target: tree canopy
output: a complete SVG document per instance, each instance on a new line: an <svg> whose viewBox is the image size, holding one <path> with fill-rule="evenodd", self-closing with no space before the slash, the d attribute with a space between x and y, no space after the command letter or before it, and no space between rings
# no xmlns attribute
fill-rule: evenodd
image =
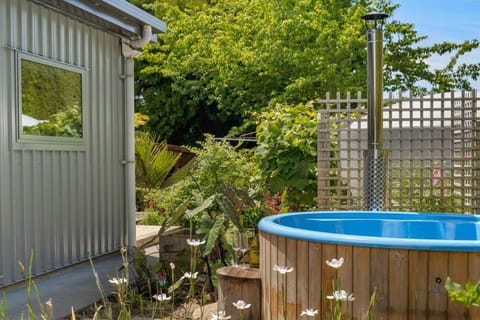
<svg viewBox="0 0 480 320"><path fill-rule="evenodd" d="M389 1L349 0L219 0L186 2L182 1L155 2L150 0L132 0L168 23L168 32L159 37L159 43L148 45L137 62L137 95L143 98L137 102L137 111L150 115L148 128L171 143L189 144L198 140L207 132L222 136L228 133L239 134L253 130L254 114L279 103L298 104L324 96L326 92L366 91L366 29L361 16L370 11L383 11L390 15L385 24L385 78L385 90L412 90L419 93L427 90L419 84L425 84L437 91L470 88L469 80L479 77L480 65L458 65L458 57L480 46L477 39L458 44L442 43L431 46L422 46L420 42L427 37L416 34L413 24L396 21L394 11L399 6ZM432 70L426 60L437 53L451 55L451 61L442 69Z"/></svg>

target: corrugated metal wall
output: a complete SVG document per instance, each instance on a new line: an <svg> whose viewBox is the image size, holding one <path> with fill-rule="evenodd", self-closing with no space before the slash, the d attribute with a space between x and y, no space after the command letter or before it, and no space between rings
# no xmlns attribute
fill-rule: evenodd
<svg viewBox="0 0 480 320"><path fill-rule="evenodd" d="M36 275L87 259L89 254L95 256L114 251L123 246L126 226L124 168L121 162L124 157L124 91L121 77L123 64L118 37L93 28L53 10L26 0L0 0L0 216L0 287L21 279L22 275L18 266L18 261L28 262L32 251L34 255L33 270ZM87 116L84 120L86 141L84 150L27 150L20 150L14 147L16 133L15 114L16 103L15 51L28 52L57 61L87 68L87 84L84 107Z"/></svg>

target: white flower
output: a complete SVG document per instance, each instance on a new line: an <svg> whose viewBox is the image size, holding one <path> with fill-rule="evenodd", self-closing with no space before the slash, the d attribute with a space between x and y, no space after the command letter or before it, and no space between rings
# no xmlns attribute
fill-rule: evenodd
<svg viewBox="0 0 480 320"><path fill-rule="evenodd" d="M182 278L187 278L196 279L198 274L198 272L193 273L189 272L185 272Z"/></svg>
<svg viewBox="0 0 480 320"><path fill-rule="evenodd" d="M175 264L172 262L170 262L170 267L173 271L175 268Z"/></svg>
<svg viewBox="0 0 480 320"><path fill-rule="evenodd" d="M238 309L240 310L247 309L251 307L251 304L247 304L246 302L242 300L239 300L236 302L231 303Z"/></svg>
<svg viewBox="0 0 480 320"><path fill-rule="evenodd" d="M344 290L338 290L333 293L333 295L325 297L330 300L345 301L354 301L355 299L353 295L354 294L349 294Z"/></svg>
<svg viewBox="0 0 480 320"><path fill-rule="evenodd" d="M342 256L340 259L336 259L334 258L331 260L330 261L326 260L326 264L331 267L337 269L338 269L342 266L344 262L344 258Z"/></svg>
<svg viewBox="0 0 480 320"><path fill-rule="evenodd" d="M293 267L289 268L286 266L282 266L274 265L273 270L279 272L281 274L285 274L293 271L294 269Z"/></svg>
<svg viewBox="0 0 480 320"><path fill-rule="evenodd" d="M171 296L167 296L166 294L162 293L163 294L155 295L152 297L159 301L161 302L166 301L167 301L171 300Z"/></svg>
<svg viewBox="0 0 480 320"><path fill-rule="evenodd" d="M303 310L300 315L301 316L314 317L318 314L318 310L310 309L305 309L307 310Z"/></svg>
<svg viewBox="0 0 480 320"><path fill-rule="evenodd" d="M225 315L225 311L219 311L216 313L212 313L211 316L211 320L226 320L231 318L231 316L227 316Z"/></svg>
<svg viewBox="0 0 480 320"><path fill-rule="evenodd" d="M44 303L46 304L48 308L52 309L53 307L53 303L52 298L48 298L50 299Z"/></svg>
<svg viewBox="0 0 480 320"><path fill-rule="evenodd" d="M196 247L205 243L206 242L205 240L195 239L187 239L187 244L191 246Z"/></svg>
<svg viewBox="0 0 480 320"><path fill-rule="evenodd" d="M117 278L115 277L109 280L108 281L113 284L118 285L125 283L127 283L127 279L125 278Z"/></svg>

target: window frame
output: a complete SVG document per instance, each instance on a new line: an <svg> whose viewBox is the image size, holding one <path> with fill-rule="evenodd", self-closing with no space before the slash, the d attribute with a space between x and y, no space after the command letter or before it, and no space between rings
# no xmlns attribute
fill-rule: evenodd
<svg viewBox="0 0 480 320"><path fill-rule="evenodd" d="M15 134L14 149L29 150L85 150L88 133L87 118L87 106L86 102L87 94L87 68L54 60L30 53L16 51L15 63L16 65L16 77L15 81L16 91L15 122L14 130ZM39 135L33 135L23 134L22 119L22 63L23 59L29 61L77 73L81 76L81 105L82 137L43 136Z"/></svg>

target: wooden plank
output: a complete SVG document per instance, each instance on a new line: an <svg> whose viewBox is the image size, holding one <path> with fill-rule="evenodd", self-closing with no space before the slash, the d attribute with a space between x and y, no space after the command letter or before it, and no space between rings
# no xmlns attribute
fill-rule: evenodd
<svg viewBox="0 0 480 320"><path fill-rule="evenodd" d="M298 318L298 314L303 310L310 308L309 304L308 297L310 286L314 286L314 283L310 283L309 278L309 243L306 241L298 240L296 244L297 255L296 256L296 276L297 280L296 287L296 305L297 315L291 319Z"/></svg>
<svg viewBox="0 0 480 320"><path fill-rule="evenodd" d="M447 311L448 297L444 285L448 272L448 253L438 251L429 251L428 278L428 320L434 320L447 319Z"/></svg>
<svg viewBox="0 0 480 320"><path fill-rule="evenodd" d="M293 319L297 318L297 312L296 308L297 300L297 277L304 275L299 275L298 271L297 256L297 239L287 238L286 241L286 261L285 265L289 267L293 267L294 271L286 274L286 287L287 311L288 319Z"/></svg>
<svg viewBox="0 0 480 320"><path fill-rule="evenodd" d="M341 268L338 269L338 275L340 280L341 289L345 290L350 293L352 292L353 288L353 274L352 276L353 268L353 250L352 246L338 245L337 248L337 258L344 258L344 262Z"/></svg>
<svg viewBox="0 0 480 320"><path fill-rule="evenodd" d="M368 310L371 294L373 291L370 286L370 248L362 247L354 247L352 254L353 273L352 290L355 296L355 300L352 306L352 313L353 319L362 319Z"/></svg>
<svg viewBox="0 0 480 320"><path fill-rule="evenodd" d="M389 250L381 248L372 248L370 254L372 262L370 266L371 267L370 272L371 285L374 290L376 287L376 315L378 319L388 319L387 315L388 307L388 286L389 258Z"/></svg>
<svg viewBox="0 0 480 320"><path fill-rule="evenodd" d="M411 320L423 320L427 317L428 301L428 280L427 276L428 272L428 251L422 251L410 250L409 255L409 267L408 292L409 315Z"/></svg>
<svg viewBox="0 0 480 320"><path fill-rule="evenodd" d="M448 276L454 281L463 285L467 282L468 278L468 254L465 252L450 252L448 258ZM455 319L462 318L465 308L461 305L448 299L448 317L451 319Z"/></svg>
<svg viewBox="0 0 480 320"><path fill-rule="evenodd" d="M473 283L477 283L480 279L480 252L470 252L468 255L468 279ZM471 308L471 313L472 319L480 319L480 308Z"/></svg>
<svg viewBox="0 0 480 320"><path fill-rule="evenodd" d="M271 252L270 241L270 234L260 232L260 267L262 283L262 297L263 295L262 314L265 319L269 319L265 316L269 314L269 312L271 305L271 297L270 299L271 291L271 279L272 267L270 261Z"/></svg>
<svg viewBox="0 0 480 320"><path fill-rule="evenodd" d="M284 312L284 299L283 295L285 294L284 290L286 286L285 276L277 272L277 304L278 316L277 314L278 319L282 319ZM276 264L280 266L286 266L286 238L281 236L276 237L277 256L277 260ZM274 315L275 318L275 312Z"/></svg>
<svg viewBox="0 0 480 320"><path fill-rule="evenodd" d="M391 249L389 252L389 293L388 291L389 299L388 301L389 305L389 319L394 320L400 320L408 318L408 277L409 267L408 250L401 250Z"/></svg>
<svg viewBox="0 0 480 320"><path fill-rule="evenodd" d="M337 246L332 244L328 244L322 243L322 254L321 267L323 272L321 276L322 302L322 317L327 318L331 318L331 313L329 301L326 300L325 297L332 294L334 290L333 288L337 278L337 270L326 265L325 261L330 260L337 257Z"/></svg>
<svg viewBox="0 0 480 320"><path fill-rule="evenodd" d="M279 287L278 282L279 276L277 272L273 271L274 265L278 264L277 257L278 253L277 242L278 236L274 235L270 235L270 249L271 247L270 256L270 265L271 267L269 271L271 275L270 280L270 301L271 299L270 307L268 311L270 316L272 314L272 320L277 317L278 309L278 301Z"/></svg>
<svg viewBox="0 0 480 320"><path fill-rule="evenodd" d="M308 247L308 278L310 284L308 288L308 307L314 309L318 309L319 319L323 313L322 306L322 287L321 287L323 271L324 267L322 257L322 244L320 243L309 242Z"/></svg>
<svg viewBox="0 0 480 320"><path fill-rule="evenodd" d="M337 254L338 258L344 258L344 262L342 266L337 271L340 288L341 289L346 291L350 294L353 290L353 277L352 273L353 267L353 260L352 256L353 252L352 246L338 245L337 248ZM342 310L342 314L344 314L346 319L351 315L352 306L352 302L344 303Z"/></svg>

